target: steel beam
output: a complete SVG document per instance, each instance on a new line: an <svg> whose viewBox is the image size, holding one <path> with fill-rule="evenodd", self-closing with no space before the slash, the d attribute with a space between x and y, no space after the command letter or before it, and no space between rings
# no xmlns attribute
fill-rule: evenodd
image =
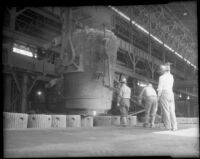
<svg viewBox="0 0 200 159"><path fill-rule="evenodd" d="M36 7L30 7L29 9L43 16L56 22L56 23L60 23L61 25L61 20L59 19L60 18L51 13L47 11L46 11L43 9L39 7L40 8Z"/></svg>
<svg viewBox="0 0 200 159"><path fill-rule="evenodd" d="M17 78L16 74L12 68L11 69L11 73L13 77L17 87L18 91L21 92L21 90L19 82Z"/></svg>
<svg viewBox="0 0 200 159"><path fill-rule="evenodd" d="M27 92L27 95L29 95L37 80L38 80L37 76L32 83L32 84L29 88Z"/></svg>

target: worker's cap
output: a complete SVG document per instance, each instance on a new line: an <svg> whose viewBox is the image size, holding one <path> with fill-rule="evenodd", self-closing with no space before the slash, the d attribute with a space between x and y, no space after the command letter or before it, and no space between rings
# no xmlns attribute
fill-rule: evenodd
<svg viewBox="0 0 200 159"><path fill-rule="evenodd" d="M127 83L127 81L125 77L123 77L120 82L123 83Z"/></svg>
<svg viewBox="0 0 200 159"><path fill-rule="evenodd" d="M160 73L164 73L165 72L169 69L168 66L164 65L160 65L159 70Z"/></svg>
<svg viewBox="0 0 200 159"><path fill-rule="evenodd" d="M152 86L152 85L149 80L145 79L144 82L146 86Z"/></svg>
<svg viewBox="0 0 200 159"><path fill-rule="evenodd" d="M145 84L149 84L149 80L145 79L144 82Z"/></svg>
<svg viewBox="0 0 200 159"><path fill-rule="evenodd" d="M172 63L171 62L167 62L167 63L164 64L168 66L172 65Z"/></svg>
<svg viewBox="0 0 200 159"><path fill-rule="evenodd" d="M170 71L170 66L173 64L169 62L167 62L166 64L165 62L166 70L169 71Z"/></svg>

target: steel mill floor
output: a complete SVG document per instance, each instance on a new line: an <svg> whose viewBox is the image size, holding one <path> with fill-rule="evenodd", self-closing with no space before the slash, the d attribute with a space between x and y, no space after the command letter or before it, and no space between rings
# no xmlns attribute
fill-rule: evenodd
<svg viewBox="0 0 200 159"><path fill-rule="evenodd" d="M130 127L104 127L82 128L51 129L35 129L31 128L22 130L18 129L4 129L4 157L14 158L37 157L88 157L101 156L99 157L110 156L114 157L117 156L161 156L184 157L199 157L199 124L178 124L179 130L174 132L172 131L168 131L158 128L143 128L140 123L138 126Z"/></svg>

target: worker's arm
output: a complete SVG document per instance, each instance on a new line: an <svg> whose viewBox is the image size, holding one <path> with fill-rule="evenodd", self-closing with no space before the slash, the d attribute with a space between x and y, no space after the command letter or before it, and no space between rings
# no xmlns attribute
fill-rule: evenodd
<svg viewBox="0 0 200 159"><path fill-rule="evenodd" d="M160 97L162 92L162 88L163 82L161 75L159 78L158 87L157 92L158 90L158 100Z"/></svg>
<svg viewBox="0 0 200 159"><path fill-rule="evenodd" d="M145 88L143 88L138 98L138 102L141 106L142 98L143 100L143 96L145 89Z"/></svg>
<svg viewBox="0 0 200 159"><path fill-rule="evenodd" d="M120 101L123 93L122 86L119 91L119 93L117 99L117 106L120 106Z"/></svg>

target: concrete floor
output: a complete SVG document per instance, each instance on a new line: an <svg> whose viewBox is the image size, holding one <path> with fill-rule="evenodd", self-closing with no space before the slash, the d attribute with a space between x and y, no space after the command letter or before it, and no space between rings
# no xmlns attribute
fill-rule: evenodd
<svg viewBox="0 0 200 159"><path fill-rule="evenodd" d="M143 128L141 125L133 127L104 127L82 128L53 129L28 129L22 130L16 129L4 130L4 157L14 158L37 157L66 157L107 156L161 156L184 157L199 157L199 128L198 124L183 124L179 125L179 130L175 132L170 131L162 130L158 128L150 129L152 128Z"/></svg>

